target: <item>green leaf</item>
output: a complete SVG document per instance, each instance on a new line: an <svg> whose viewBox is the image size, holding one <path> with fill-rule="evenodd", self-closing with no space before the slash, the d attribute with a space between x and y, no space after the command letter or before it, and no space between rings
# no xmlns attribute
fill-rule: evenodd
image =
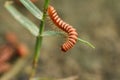
<svg viewBox="0 0 120 80"><path fill-rule="evenodd" d="M82 39L78 38L78 42L79 41L86 44L91 47L94 48L95 48L91 43Z"/></svg>
<svg viewBox="0 0 120 80"><path fill-rule="evenodd" d="M63 35L64 33L63 32L51 31L47 31L43 32L42 36L52 36Z"/></svg>
<svg viewBox="0 0 120 80"><path fill-rule="evenodd" d="M40 20L42 20L43 13L30 1L32 0L20 0L21 3L31 12L34 16Z"/></svg>
<svg viewBox="0 0 120 80"><path fill-rule="evenodd" d="M24 16L11 4L14 2L10 1L8 1L5 3L5 7L17 21L19 21L23 26L24 27L28 30L35 36L37 36L39 32L39 30L35 24Z"/></svg>
<svg viewBox="0 0 120 80"><path fill-rule="evenodd" d="M43 32L42 36L44 37L48 36L46 37L51 36L57 36L64 35L64 32L51 31L46 31L44 32ZM95 48L91 43L82 39L78 38L78 42L79 41L86 44L91 47L94 48Z"/></svg>

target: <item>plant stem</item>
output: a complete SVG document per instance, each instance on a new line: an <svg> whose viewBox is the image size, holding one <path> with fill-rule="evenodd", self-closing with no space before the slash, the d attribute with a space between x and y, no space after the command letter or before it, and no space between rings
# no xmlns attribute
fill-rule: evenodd
<svg viewBox="0 0 120 80"><path fill-rule="evenodd" d="M44 30L45 21L47 12L47 8L49 3L49 0L45 0L43 12L43 16L41 22L40 23L39 32L39 36L37 36L36 41L35 48L35 52L33 60L33 65L32 72L30 77L33 77L34 76L36 71L35 71L37 67L38 60L40 55L40 53L42 42L43 37L41 36Z"/></svg>

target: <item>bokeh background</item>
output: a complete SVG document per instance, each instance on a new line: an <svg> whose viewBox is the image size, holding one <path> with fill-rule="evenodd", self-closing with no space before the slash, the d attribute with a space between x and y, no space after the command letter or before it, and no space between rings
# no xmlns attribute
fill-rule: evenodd
<svg viewBox="0 0 120 80"><path fill-rule="evenodd" d="M120 80L120 62L119 64L120 58L120 27L120 0L51 0L49 4L53 5L58 12L62 19L70 24L76 28L79 34L79 37L92 43L92 44L97 48L93 49L82 43L78 42L75 46L75 47L65 53L61 52L60 48L61 44L65 41L64 37L44 37L40 56L39 63L36 76L42 77L63 78L74 76L80 77L76 80ZM19 71L18 75L13 77L12 79L19 80L26 80L30 71L34 49L35 41L35 37L29 33L26 29L24 29L20 23L13 18L9 12L5 9L4 4L6 0L0 0L0 43L4 45L4 34L7 32L14 32L17 36L19 40L27 45L29 49L29 53L28 57L30 57L24 60L28 63L24 65L24 70ZM37 25L39 26L40 22L40 21L33 16L29 11L22 6L20 6L14 3L17 9L36 24ZM49 19L46 23L45 30L55 30ZM37 6L42 10L44 8L42 8L44 0L39 0L34 4Z"/></svg>

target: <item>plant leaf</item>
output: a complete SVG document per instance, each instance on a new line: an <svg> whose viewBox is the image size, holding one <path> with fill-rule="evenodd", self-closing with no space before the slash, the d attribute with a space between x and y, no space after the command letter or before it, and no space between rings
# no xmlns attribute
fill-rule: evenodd
<svg viewBox="0 0 120 80"><path fill-rule="evenodd" d="M34 16L40 20L42 19L43 13L30 1L32 0L20 0L21 3L31 12Z"/></svg>
<svg viewBox="0 0 120 80"><path fill-rule="evenodd" d="M43 37L48 36L55 36L64 35L64 33L63 32L51 31L45 31L45 33L44 31L42 35ZM80 38L78 38L78 41L84 43L93 48L95 48L91 43Z"/></svg>
<svg viewBox="0 0 120 80"><path fill-rule="evenodd" d="M63 35L64 33L63 32L51 31L47 31L43 32L42 36L52 36Z"/></svg>
<svg viewBox="0 0 120 80"><path fill-rule="evenodd" d="M78 38L78 42L79 41L86 44L91 47L94 48L95 48L91 43L80 38Z"/></svg>
<svg viewBox="0 0 120 80"><path fill-rule="evenodd" d="M24 16L11 4L14 2L10 1L8 1L5 3L5 7L17 21L19 21L23 26L24 27L28 30L35 36L37 36L39 32L39 30L35 24Z"/></svg>

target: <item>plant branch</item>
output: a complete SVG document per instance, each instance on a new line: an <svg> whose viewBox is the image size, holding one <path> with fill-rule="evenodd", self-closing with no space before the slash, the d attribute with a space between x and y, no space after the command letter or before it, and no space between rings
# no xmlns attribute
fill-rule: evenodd
<svg viewBox="0 0 120 80"><path fill-rule="evenodd" d="M45 21L46 17L48 4L49 4L49 0L45 0L43 12L43 16L41 21L40 24L39 30L39 34L36 39L35 50L35 52L33 60L33 69L30 77L33 77L35 75L35 71L37 67L38 59L39 59L40 53L42 42L43 37L41 36L44 30Z"/></svg>

